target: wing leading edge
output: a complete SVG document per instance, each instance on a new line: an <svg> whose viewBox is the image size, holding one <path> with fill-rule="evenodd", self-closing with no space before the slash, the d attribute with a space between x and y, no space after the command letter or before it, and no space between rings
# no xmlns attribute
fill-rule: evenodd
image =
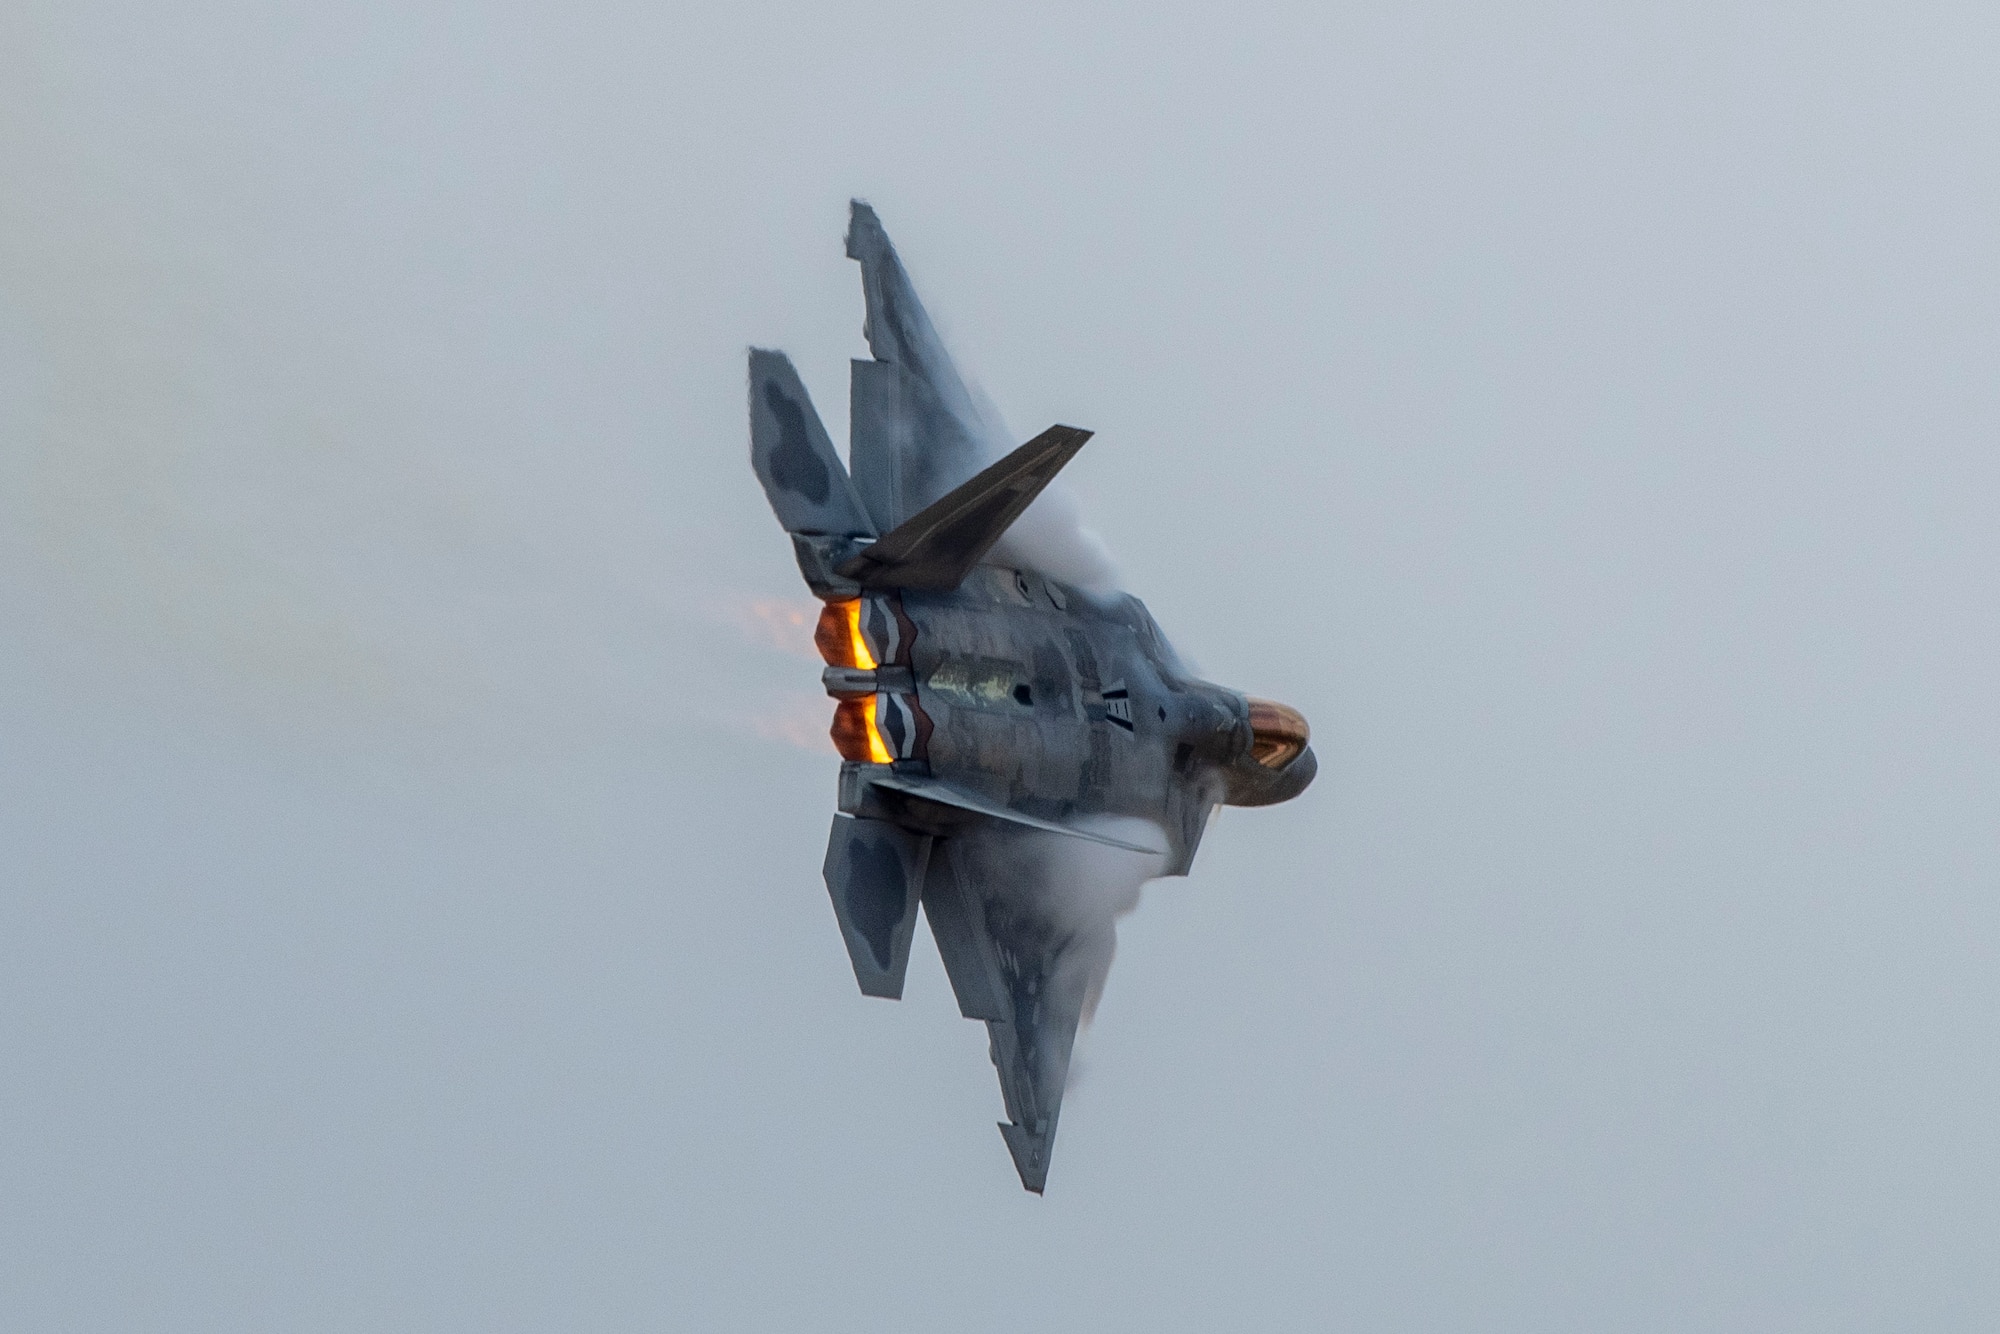
<svg viewBox="0 0 2000 1334"><path fill-rule="evenodd" d="M921 901L963 1015L987 1022L990 1056L998 1074L1008 1119L999 1126L1025 1189L1038 1194L1044 1191L1077 1029L1089 1014L1102 987L1115 947L1115 915L1130 904L1057 879L1065 859L1060 838L999 824L983 824L939 843L924 882Z"/></svg>
<svg viewBox="0 0 2000 1334"><path fill-rule="evenodd" d="M976 399L945 348L884 228L868 203L852 201L845 251L861 265L866 310L864 331L873 359L853 361L850 397L850 453L855 486L878 531L886 533L978 473L1006 448L1006 436L982 401Z"/></svg>
<svg viewBox="0 0 2000 1334"><path fill-rule="evenodd" d="M999 1127L1026 1190L1043 1193L1076 1034L1101 990L1115 949L1115 917L1135 899L1139 874L1131 874L1127 893L1105 892L1102 874L1085 874L1071 838L1021 826L980 819L943 838L908 831L886 821L842 816L835 818L825 865L826 886L861 989L870 996L900 999L919 902L930 927L963 1016L984 1021L1008 1119ZM1099 853L1130 860L1124 846L1088 845ZM1133 864L1157 865L1157 853Z"/></svg>

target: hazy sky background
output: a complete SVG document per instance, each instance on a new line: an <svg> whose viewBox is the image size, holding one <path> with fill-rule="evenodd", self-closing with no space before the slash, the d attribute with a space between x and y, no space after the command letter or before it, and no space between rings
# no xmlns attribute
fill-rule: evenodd
<svg viewBox="0 0 2000 1334"><path fill-rule="evenodd" d="M32 1331L934 1330L1970 1331L2000 1323L2000 698L1995 689L2000 13L1989 4L1077 6L183 3L13 2L0 9L0 1325ZM1046 1200L1022 1193L993 1124L1002 1110L981 1027L959 1018L925 932L900 1006L858 996L818 876L836 774L790 555L747 467L742 348L786 347L842 438L847 358L862 353L858 272L839 248L850 194L874 201L948 336L1022 438L1059 419L1100 433L1067 474L1139 595L1213 679L1298 705L1314 722L1321 779L1289 807L1224 813L1190 879L1149 887L1082 1053Z"/></svg>

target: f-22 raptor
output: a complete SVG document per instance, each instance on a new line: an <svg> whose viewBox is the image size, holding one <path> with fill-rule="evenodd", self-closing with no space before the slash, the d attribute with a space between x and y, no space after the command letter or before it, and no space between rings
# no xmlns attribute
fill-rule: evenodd
<svg viewBox="0 0 2000 1334"><path fill-rule="evenodd" d="M815 634L834 711L832 738L843 760L823 875L858 984L865 995L900 999L919 907L927 919L962 1014L987 1024L1008 1118L999 1128L1026 1190L1043 1192L1076 1030L1093 1006L1111 959L1114 917L1133 903L1141 879L1185 875L1217 805L1262 806L1296 797L1317 773L1306 720L1296 711L1194 678L1136 597L1063 581L999 541L1092 433L1057 424L1003 456L991 413L955 369L873 209L853 203L845 251L862 266L870 359L852 362L849 468L841 462L791 362L778 351L749 352L751 461L812 592L824 603Z"/></svg>

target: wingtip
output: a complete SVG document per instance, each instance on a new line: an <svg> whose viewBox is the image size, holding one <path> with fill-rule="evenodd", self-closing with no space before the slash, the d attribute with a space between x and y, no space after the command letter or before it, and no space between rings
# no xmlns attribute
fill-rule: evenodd
<svg viewBox="0 0 2000 1334"><path fill-rule="evenodd" d="M853 198L850 202L850 218L845 240L845 250L849 258L860 260L870 251L878 250L887 243L886 234L874 209L865 199Z"/></svg>
<svg viewBox="0 0 2000 1334"><path fill-rule="evenodd" d="M997 1124L1012 1157L1025 1190L1038 1196L1044 1194L1049 1163L1050 1135L1046 1133L1037 1135L1020 1124L1002 1122Z"/></svg>

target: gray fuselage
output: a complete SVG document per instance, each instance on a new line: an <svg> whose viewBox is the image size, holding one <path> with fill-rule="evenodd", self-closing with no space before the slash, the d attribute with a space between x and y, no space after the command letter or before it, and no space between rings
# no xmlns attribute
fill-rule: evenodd
<svg viewBox="0 0 2000 1334"><path fill-rule="evenodd" d="M1252 743L1248 704L1242 695L1190 676L1140 601L1126 594L1094 597L1030 571L981 565L954 591L899 593L902 617L914 631L905 653L896 653L893 605L879 595L866 599L861 623L876 651L906 657L927 736L891 767L924 767L927 774L1027 816L1066 825L1091 817L1133 817L1158 826L1167 842L1164 874L1186 874L1210 812L1229 795L1226 771L1237 768ZM843 790L859 799L873 765L854 764ZM895 730L895 714L887 707L880 714Z"/></svg>

